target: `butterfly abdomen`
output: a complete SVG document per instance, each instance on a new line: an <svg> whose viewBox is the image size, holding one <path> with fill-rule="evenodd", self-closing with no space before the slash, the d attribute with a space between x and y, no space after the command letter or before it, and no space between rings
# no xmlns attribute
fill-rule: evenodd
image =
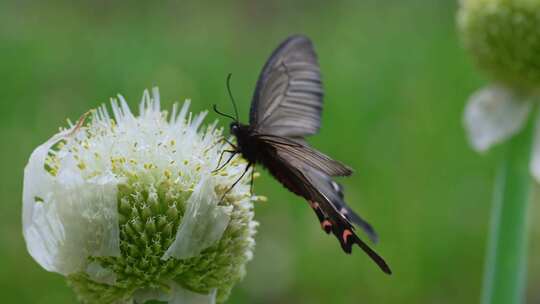
<svg viewBox="0 0 540 304"><path fill-rule="evenodd" d="M276 153L275 148L260 140L257 136L252 134L247 127L245 129L241 127L235 134L240 152L247 161L254 164L259 164L270 172L272 176L278 180L283 186L292 192L304 198L308 199L306 192L302 187L302 182L295 177L296 175L292 172L290 168L278 160L275 156Z"/></svg>

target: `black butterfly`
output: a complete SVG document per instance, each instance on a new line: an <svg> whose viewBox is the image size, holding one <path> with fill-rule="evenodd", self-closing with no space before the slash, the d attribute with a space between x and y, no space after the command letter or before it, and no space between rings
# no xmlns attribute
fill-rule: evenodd
<svg viewBox="0 0 540 304"><path fill-rule="evenodd" d="M347 206L343 199L342 187L331 179L335 176L347 176L352 174L352 170L309 146L303 138L317 133L320 127L323 93L320 71L315 51L309 38L297 35L289 37L273 52L264 67L257 82L251 106L249 126L238 122L238 112L232 96L236 117L219 112L214 105L214 111L235 120L230 125L230 132L237 138L237 145L230 143L235 150L224 150L232 154L226 164L235 154L241 154L248 162L244 175L252 165L259 164L268 169L271 174L289 190L307 200L319 219L322 227L326 233L332 232L339 241L343 250L347 253L351 253L353 244L357 244L384 272L390 274L391 270L384 260L356 235L353 224L363 229L372 241L377 242L376 234L371 226ZM227 83L230 94L229 76Z"/></svg>

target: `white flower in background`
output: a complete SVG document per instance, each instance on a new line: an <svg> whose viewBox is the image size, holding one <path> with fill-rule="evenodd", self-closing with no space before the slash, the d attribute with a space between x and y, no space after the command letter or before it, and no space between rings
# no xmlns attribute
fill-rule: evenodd
<svg viewBox="0 0 540 304"><path fill-rule="evenodd" d="M493 83L472 94L465 110L464 121L472 147L478 151L485 151L495 144L503 142L522 130L530 117L533 107L540 99L540 0L461 0L458 16L458 27L466 49L472 54L478 66L492 77ZM540 133L537 129L531 165L532 174L540 182Z"/></svg>
<svg viewBox="0 0 540 304"><path fill-rule="evenodd" d="M55 135L33 152L24 173L23 208L23 231L29 253L44 269L65 275L81 301L87 303L141 303L153 299L175 303L212 303L225 301L233 286L244 276L246 263L252 258L256 223L253 219L253 199L250 195L249 180L245 178L220 201L223 194L241 174L246 165L239 157L215 174L219 153L225 148L219 142L222 132L212 125L203 131L198 131L206 112L193 117L188 111L189 102L185 102L178 114L175 105L170 116L160 110L158 90L154 89L151 96L145 91L140 107L140 116L134 116L121 96L112 102L114 121L104 106L93 112L87 125L74 126Z"/></svg>

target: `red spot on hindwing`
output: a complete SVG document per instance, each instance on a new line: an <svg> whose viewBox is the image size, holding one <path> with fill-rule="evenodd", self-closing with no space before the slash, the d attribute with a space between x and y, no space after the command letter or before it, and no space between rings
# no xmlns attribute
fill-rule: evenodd
<svg viewBox="0 0 540 304"><path fill-rule="evenodd" d="M332 225L330 221L326 219L327 220L322 221L321 224L322 229L327 233L331 233L330 232L332 228Z"/></svg>
<svg viewBox="0 0 540 304"><path fill-rule="evenodd" d="M351 230L347 229L346 228L343 232L342 237L343 241L345 244L348 243L348 237L352 235L353 234Z"/></svg>

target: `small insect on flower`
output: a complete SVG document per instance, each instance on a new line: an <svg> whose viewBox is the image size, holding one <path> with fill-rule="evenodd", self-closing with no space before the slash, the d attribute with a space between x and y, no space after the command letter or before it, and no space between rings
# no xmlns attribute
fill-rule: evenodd
<svg viewBox="0 0 540 304"><path fill-rule="evenodd" d="M229 93L234 106L235 117L219 112L214 105L214 109L217 113L231 118L230 131L237 139L237 146L231 143L233 150L224 150L232 154L226 163L237 154L241 154L248 162L245 168L243 175L255 164L259 164L268 169L270 173L290 191L306 199L318 218L324 231L333 233L346 253L351 253L353 244L358 245L385 273L390 274L391 270L384 260L356 235L353 224L361 228L375 242L377 237L372 227L358 215L345 203L341 186L331 179L335 176L347 176L353 174L351 169L316 150L307 144L304 137L315 134L319 131L322 108L323 92L318 60L311 41L306 36L291 36L279 45L267 61L257 81L251 107L249 125L240 124L235 102L230 93L229 76L228 83Z"/></svg>
<svg viewBox="0 0 540 304"><path fill-rule="evenodd" d="M134 116L121 96L112 102L113 120L104 106L93 111L86 126L81 122L53 136L33 152L24 173L23 210L23 232L29 253L44 269L65 275L82 303L141 303L153 299L175 303L211 303L225 301L233 286L244 276L246 263L252 258L256 223L253 219L253 200L258 199L250 195L248 179L242 179L234 189L224 195L224 191L242 174L243 162L234 163L221 170L227 174L212 173L217 164L218 156L223 147L218 143L222 132L213 124L203 130L199 130L206 113L195 116L188 112L189 101L185 102L179 112L175 105L170 116L160 110L158 90L154 89L151 95L145 91L140 107L140 116Z"/></svg>

